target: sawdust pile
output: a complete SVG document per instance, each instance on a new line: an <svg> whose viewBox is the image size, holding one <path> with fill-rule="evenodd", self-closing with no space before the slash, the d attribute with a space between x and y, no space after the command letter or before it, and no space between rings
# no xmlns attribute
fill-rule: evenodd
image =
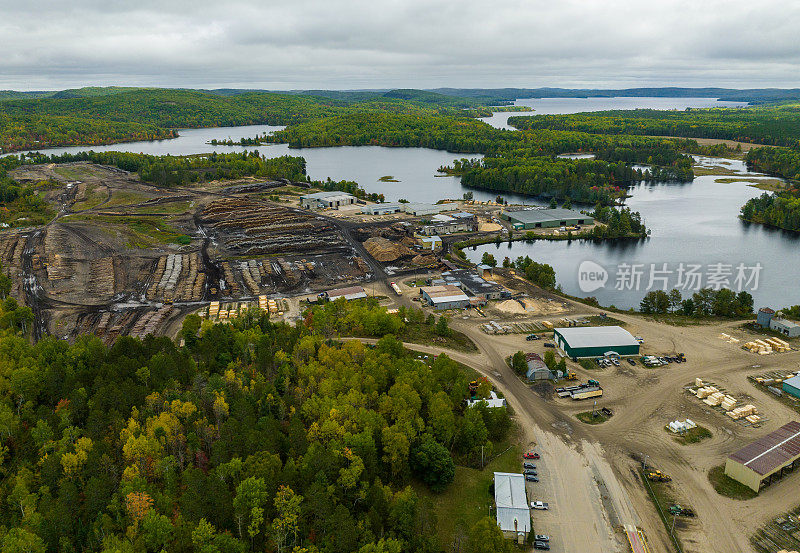
<svg viewBox="0 0 800 553"><path fill-rule="evenodd" d="M367 239L363 244L372 257L381 262L391 262L403 257L413 256L413 252L405 245L393 242L383 237L374 237Z"/></svg>
<svg viewBox="0 0 800 553"><path fill-rule="evenodd" d="M527 312L518 301L514 300L505 300L496 304L496 308L501 311L506 313L515 314L523 314Z"/></svg>
<svg viewBox="0 0 800 553"><path fill-rule="evenodd" d="M500 224L485 222L487 223L481 223L477 229L481 232L494 232L499 231L503 228Z"/></svg>

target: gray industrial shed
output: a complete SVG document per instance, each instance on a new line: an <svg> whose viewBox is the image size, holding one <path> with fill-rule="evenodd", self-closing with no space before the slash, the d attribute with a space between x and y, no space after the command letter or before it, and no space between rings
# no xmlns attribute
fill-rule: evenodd
<svg viewBox="0 0 800 553"><path fill-rule="evenodd" d="M781 318L773 317L769 323L769 328L787 337L792 338L800 336L800 325L791 321Z"/></svg>
<svg viewBox="0 0 800 553"><path fill-rule="evenodd" d="M593 224L594 220L591 216L583 214L577 211L560 208L555 209L531 209L505 210L501 212L500 217L511 222L514 227L519 229L554 228L562 226L583 225L588 225Z"/></svg>
<svg viewBox="0 0 800 553"><path fill-rule="evenodd" d="M518 473L512 473L494 472L494 488L497 523L505 537L515 539L519 544L524 542L531 530L531 517L526 492L524 476Z"/></svg>

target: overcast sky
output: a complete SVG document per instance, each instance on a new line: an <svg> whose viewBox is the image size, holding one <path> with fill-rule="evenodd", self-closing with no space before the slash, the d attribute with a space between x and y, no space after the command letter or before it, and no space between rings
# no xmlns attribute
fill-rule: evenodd
<svg viewBox="0 0 800 553"><path fill-rule="evenodd" d="M800 0L625 0L527 0L215 0L69 0L0 0L0 89L57 89L90 85L128 85L289 89L295 88L488 87L618 87L662 85L748 87L800 87Z"/></svg>

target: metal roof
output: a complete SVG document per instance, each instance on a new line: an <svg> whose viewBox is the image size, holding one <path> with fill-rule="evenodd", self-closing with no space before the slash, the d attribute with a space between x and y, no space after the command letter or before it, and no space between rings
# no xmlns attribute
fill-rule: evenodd
<svg viewBox="0 0 800 553"><path fill-rule="evenodd" d="M557 221L575 219L592 219L591 216L583 214L578 211L560 208L553 209L524 209L516 211L512 211L506 210L506 215L518 221L525 223L533 223L551 221Z"/></svg>
<svg viewBox="0 0 800 553"><path fill-rule="evenodd" d="M793 421L784 425L775 431L761 438L730 455L729 458L744 465L762 476L768 475L785 465L800 458L800 422Z"/></svg>
<svg viewBox="0 0 800 553"><path fill-rule="evenodd" d="M771 322L772 324L781 326L788 329L796 328L800 325L792 321L786 319L780 318L773 318Z"/></svg>
<svg viewBox="0 0 800 553"><path fill-rule="evenodd" d="M434 304L455 301L469 301L469 297L459 288L453 285L445 284L445 285L422 287L421 289L430 299Z"/></svg>
<svg viewBox="0 0 800 553"><path fill-rule="evenodd" d="M333 198L337 197L354 198L351 194L339 191L324 191L320 192L303 195L302 194L301 199L307 199L324 200Z"/></svg>
<svg viewBox="0 0 800 553"><path fill-rule="evenodd" d="M783 384L786 384L797 389L800 389L800 373L798 373L798 375L783 381Z"/></svg>
<svg viewBox="0 0 800 553"><path fill-rule="evenodd" d="M618 346L639 346L639 342L626 330L618 326L602 326L600 327L574 327L556 328L555 331L562 336L569 346L573 348L590 347L605 347L612 348Z"/></svg>
<svg viewBox="0 0 800 553"><path fill-rule="evenodd" d="M505 288L496 283L485 280L477 274L469 270L462 269L447 271L442 273L442 279L446 282L466 289L474 295L491 293L496 292L503 292Z"/></svg>
<svg viewBox="0 0 800 553"><path fill-rule="evenodd" d="M527 499L523 474L495 472L494 474L496 511L498 526L504 531L530 532L531 528L530 512ZM515 519L517 524L515 529Z"/></svg>
<svg viewBox="0 0 800 553"><path fill-rule="evenodd" d="M363 287L359 286L331 290L327 292L328 297L332 300L343 297L347 300L366 298L367 296L366 292Z"/></svg>

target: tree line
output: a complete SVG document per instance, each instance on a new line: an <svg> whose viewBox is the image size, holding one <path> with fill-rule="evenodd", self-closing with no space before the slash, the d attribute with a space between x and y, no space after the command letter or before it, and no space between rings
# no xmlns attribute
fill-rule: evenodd
<svg viewBox="0 0 800 553"><path fill-rule="evenodd" d="M428 495L415 492L418 483L438 493L452 485L455 461L471 463L505 435L511 423L505 408L466 407L470 376L444 354L427 363L409 352L389 333L404 324L398 316L374 309L374 323L352 319L348 325L367 324L376 335L384 335L373 348L356 341L337 343L325 338L320 319L328 309L348 309L339 304L323 307L296 327L272 323L262 310L250 310L231 324L214 325L189 315L180 333L181 347L167 337L121 338L109 347L93 336L80 337L74 344L48 338L31 345L20 322L31 317L8 299L0 305L0 383L0 548L7 553L58 551L243 553L249 551L360 553L440 552L450 545L439 543L436 512ZM483 551L489 542L507 550L495 523L486 519L468 530L467 552Z"/></svg>
<svg viewBox="0 0 800 553"><path fill-rule="evenodd" d="M680 290L674 288L668 292L663 290L656 290L647 293L640 302L640 312L648 314L656 314L677 313L691 317L704 317L713 316L731 318L751 317L754 309L754 301L752 295L745 291L735 292L727 288L721 288L717 290L710 288L705 288L693 293L691 297L683 298Z"/></svg>
<svg viewBox="0 0 800 553"><path fill-rule="evenodd" d="M518 129L556 129L570 131L579 131L609 135L653 135L721 139L781 146L796 146L800 137L800 105L796 103L735 109L731 108L687 108L683 111L646 109L601 111L588 113L549 115L519 116L509 117L508 124Z"/></svg>

